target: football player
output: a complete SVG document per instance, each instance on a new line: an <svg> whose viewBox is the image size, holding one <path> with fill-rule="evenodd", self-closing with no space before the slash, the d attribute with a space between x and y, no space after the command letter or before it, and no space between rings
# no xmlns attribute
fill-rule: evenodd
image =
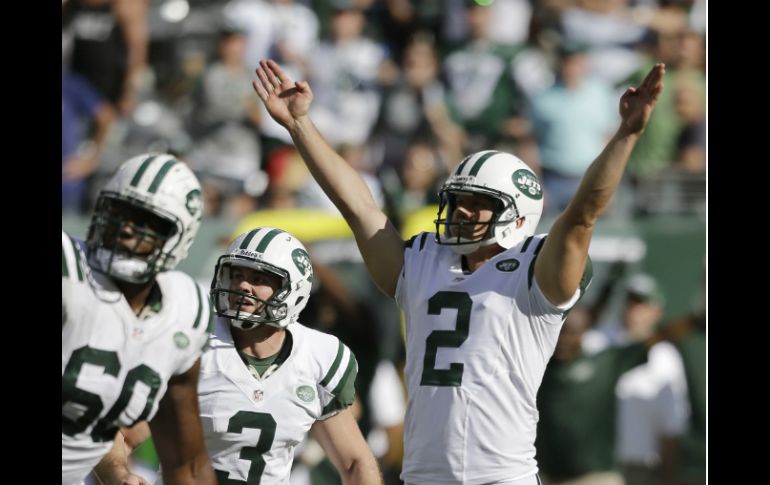
<svg viewBox="0 0 770 485"><path fill-rule="evenodd" d="M215 478L203 444L197 397L199 360L213 317L206 291L189 276L173 269L186 256L199 228L203 209L199 182L187 166L170 155L150 152L127 160L99 194L85 243L62 232L62 485L79 483L110 449L119 428L131 426L141 420L149 420L156 437L156 445L166 483L214 483Z"/></svg>
<svg viewBox="0 0 770 485"><path fill-rule="evenodd" d="M402 479L408 484L440 483L533 485L538 483L534 446L538 413L535 399L547 363L553 353L564 316L582 295L590 279L588 249L595 224L616 191L633 148L646 125L662 88L663 64L655 65L638 88L630 87L620 99L621 125L606 147L587 170L580 188L565 211L556 219L549 234L534 235L543 207L543 191L537 176L516 156L491 149L470 155L458 165L443 186L435 234L421 233L406 243L375 202L362 178L328 145L308 115L314 94L306 81L293 82L274 60L260 62L254 87L272 117L287 129L312 174L349 223L373 280L387 294L395 298L405 315L407 355L406 375L409 396L404 433L405 447Z"/></svg>
<svg viewBox="0 0 770 485"><path fill-rule="evenodd" d="M217 318L208 349L203 353L198 391L206 444L219 484L269 484L288 483L295 449L312 427L314 436L321 445L346 484L380 484L381 480L377 464L349 408L353 402L357 363L351 350L335 337L304 326L297 319L309 300L314 271L307 250L294 236L277 228L259 227L239 236L218 260L210 292ZM149 436L146 426L140 425L124 432L127 445L132 449Z"/></svg>

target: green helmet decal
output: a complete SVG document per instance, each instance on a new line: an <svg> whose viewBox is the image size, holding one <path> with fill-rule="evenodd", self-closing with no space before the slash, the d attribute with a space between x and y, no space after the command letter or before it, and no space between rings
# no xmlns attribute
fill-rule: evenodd
<svg viewBox="0 0 770 485"><path fill-rule="evenodd" d="M523 194L532 199L537 200L541 199L543 196L542 188L536 176L531 172L525 169L519 169L511 176L515 185Z"/></svg>
<svg viewBox="0 0 770 485"><path fill-rule="evenodd" d="M190 215L194 217L200 213L203 207L202 195L200 190L195 189L186 194L186 208Z"/></svg>
<svg viewBox="0 0 770 485"><path fill-rule="evenodd" d="M312 269L309 256L307 252L300 248L295 248L291 254L292 259L297 268L304 277L308 272L312 272Z"/></svg>

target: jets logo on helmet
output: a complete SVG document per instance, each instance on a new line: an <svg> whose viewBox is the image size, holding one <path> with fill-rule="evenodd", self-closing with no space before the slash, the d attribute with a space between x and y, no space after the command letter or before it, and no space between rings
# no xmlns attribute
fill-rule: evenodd
<svg viewBox="0 0 770 485"><path fill-rule="evenodd" d="M511 154L499 151L487 150L472 154L464 159L446 181L439 192L440 203L436 225L436 241L440 244L449 245L459 254L468 254L483 246L497 244L506 249L512 247L534 233L543 211L542 190L538 178L523 161ZM468 221L454 221L454 213L457 207L456 197L463 194L488 197L496 201L492 217L487 223L473 222L475 224L486 224L488 229L481 238L469 239L461 236L461 224L469 225ZM524 219L520 227L516 227L520 218Z"/></svg>
<svg viewBox="0 0 770 485"><path fill-rule="evenodd" d="M201 191L197 189L194 189L187 194L186 199L186 203L185 205L190 215L194 217L198 215L202 212L203 208L203 203L202 198Z"/></svg>
<svg viewBox="0 0 770 485"><path fill-rule="evenodd" d="M132 158L123 163L117 172L100 192L88 232L89 262L94 269L121 280L133 283L146 283L158 272L170 270L186 257L199 228L203 206L200 183L187 165L168 154L146 153ZM152 241L156 248L151 253L145 254L135 251L143 241ZM127 231L136 242L133 249L121 244L121 239L126 240Z"/></svg>
<svg viewBox="0 0 770 485"><path fill-rule="evenodd" d="M229 246L227 252L218 259L210 292L216 314L229 320L233 326L243 329L256 328L260 323L283 328L297 321L300 313L305 307L309 298L312 281L313 270L309 256L304 246L296 238L282 230L270 227L258 227L236 238ZM231 287L231 272L234 267L248 268L277 275L280 279L280 286L268 301ZM247 298L261 303L259 310L253 313L243 311L236 298Z"/></svg>
<svg viewBox="0 0 770 485"><path fill-rule="evenodd" d="M296 266L303 276L308 273L308 271L312 269L310 261L309 256L305 250L301 248L296 248L292 253L292 259Z"/></svg>
<svg viewBox="0 0 770 485"><path fill-rule="evenodd" d="M523 194L533 199L538 200L543 197L541 186L537 179L531 171L524 169L515 172L512 177L515 185Z"/></svg>

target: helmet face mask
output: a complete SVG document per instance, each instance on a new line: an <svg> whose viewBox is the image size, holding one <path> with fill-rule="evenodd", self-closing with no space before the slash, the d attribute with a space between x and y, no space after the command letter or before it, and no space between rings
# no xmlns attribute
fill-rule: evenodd
<svg viewBox="0 0 770 485"><path fill-rule="evenodd" d="M217 315L229 319L232 326L245 330L256 328L262 324L283 328L297 321L300 313L308 301L312 284L313 272L308 254L304 247L296 238L285 232L275 228L265 227L254 229L238 237L218 260L211 286L210 295ZM271 297L265 300L251 293L245 292L234 282L233 271L240 267L274 275L280 282ZM243 306L255 306L253 311L244 310Z"/></svg>
<svg viewBox="0 0 770 485"><path fill-rule="evenodd" d="M439 192L440 204L436 224L436 240L438 244L449 245L458 254L469 254L481 247L497 244L505 249L512 247L528 236L533 235L543 210L542 193L538 179L527 165L515 156L502 152L489 150L472 154L464 159L452 173ZM494 200L491 220L481 222L454 220L458 195L480 196ZM475 226L487 224L488 230L479 236L477 229L470 232L464 228L471 225ZM523 218L523 223L517 222Z"/></svg>
<svg viewBox="0 0 770 485"><path fill-rule="evenodd" d="M122 200L113 193L103 193L99 198L92 223L89 239L95 241L94 259L98 262L98 267L105 269L105 273L118 277L125 275L130 278L130 282L141 283L148 280L157 273L164 262L162 248L173 235L180 232L180 222L156 214L149 209L139 208L139 204ZM132 241L126 244L126 240Z"/></svg>
<svg viewBox="0 0 770 485"><path fill-rule="evenodd" d="M440 204L438 217L435 221L437 234L441 234L440 243L454 246L459 253L466 254L479 247L494 243L494 229L497 224L505 224L512 221L501 219L501 215L509 212L509 208L513 205L512 198L503 193L490 194L486 190L470 191L463 189L456 189L450 186L443 188L440 194ZM456 217L455 212L458 206L458 197L475 197L476 199L472 204L474 208L469 210L473 212L480 212L475 207L482 206L487 206L491 208L491 217L487 220L465 220Z"/></svg>
<svg viewBox="0 0 770 485"><path fill-rule="evenodd" d="M159 272L173 269L186 256L199 227L202 214L202 203L200 186L196 177L185 164L166 154L143 154L125 162L104 189L100 192L88 232L89 263L97 271L122 281L135 284L146 284Z"/></svg>
<svg viewBox="0 0 770 485"><path fill-rule="evenodd" d="M288 307L285 301L290 292L290 280L287 272L271 265L243 257L227 255L223 255L218 259L215 278L218 283L212 290L212 297L215 303L217 314L239 322L238 328L250 329L262 324L278 326L279 322L287 316ZM247 268L277 276L281 282L270 298L266 300L255 295L241 290L234 281L236 268ZM253 312L241 309L249 304L256 308Z"/></svg>

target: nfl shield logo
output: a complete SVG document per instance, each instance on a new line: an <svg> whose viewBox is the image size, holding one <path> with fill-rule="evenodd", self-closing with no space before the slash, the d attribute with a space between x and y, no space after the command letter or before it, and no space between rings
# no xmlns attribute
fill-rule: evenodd
<svg viewBox="0 0 770 485"><path fill-rule="evenodd" d="M253 394L255 400L257 401L261 401L263 398L264 394L263 390L257 389L259 390L255 390Z"/></svg>

